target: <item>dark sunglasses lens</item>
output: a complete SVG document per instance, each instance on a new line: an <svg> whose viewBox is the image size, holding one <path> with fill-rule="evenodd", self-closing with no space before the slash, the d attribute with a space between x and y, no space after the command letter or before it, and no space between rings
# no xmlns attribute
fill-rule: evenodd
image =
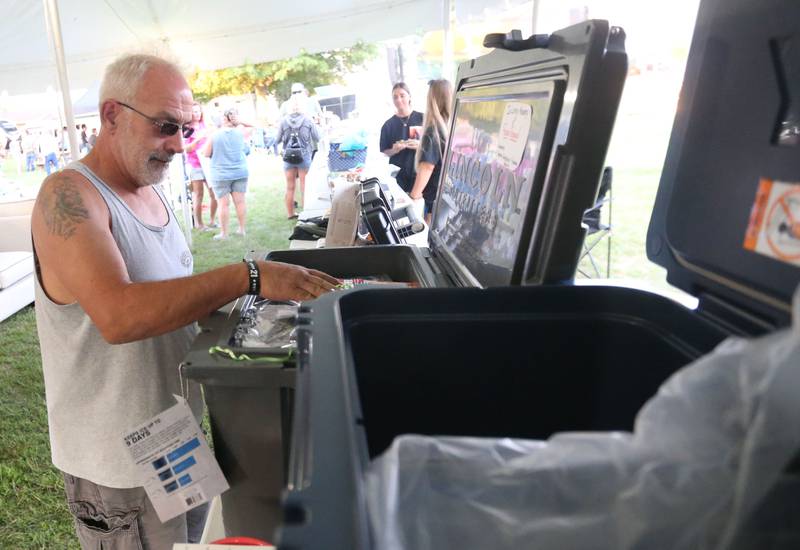
<svg viewBox="0 0 800 550"><path fill-rule="evenodd" d="M171 136L175 134L180 128L177 124L168 122L163 122L160 127L160 134L167 136Z"/></svg>
<svg viewBox="0 0 800 550"><path fill-rule="evenodd" d="M184 127L183 130L183 135L184 139L186 139L190 137L194 132L194 128L190 127Z"/></svg>

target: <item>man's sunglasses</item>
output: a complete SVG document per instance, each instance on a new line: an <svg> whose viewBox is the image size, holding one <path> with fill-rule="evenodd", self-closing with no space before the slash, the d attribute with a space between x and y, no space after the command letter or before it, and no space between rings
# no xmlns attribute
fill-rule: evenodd
<svg viewBox="0 0 800 550"><path fill-rule="evenodd" d="M131 106L121 102L117 101L118 104L131 110L149 120L156 126L158 127L161 135L166 136L173 136L181 129L183 138L188 138L194 133L194 128L187 125L182 126L172 122L156 119L141 112Z"/></svg>

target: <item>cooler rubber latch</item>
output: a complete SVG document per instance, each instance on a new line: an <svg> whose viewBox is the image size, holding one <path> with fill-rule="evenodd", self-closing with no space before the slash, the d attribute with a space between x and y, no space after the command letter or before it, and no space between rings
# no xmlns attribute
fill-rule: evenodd
<svg viewBox="0 0 800 550"><path fill-rule="evenodd" d="M523 39L521 31L517 29L513 29L508 33L491 33L486 35L483 41L483 46L489 48L503 49L513 51L521 51L539 48L547 48L549 43L549 35L545 34L541 34L531 35L528 39Z"/></svg>

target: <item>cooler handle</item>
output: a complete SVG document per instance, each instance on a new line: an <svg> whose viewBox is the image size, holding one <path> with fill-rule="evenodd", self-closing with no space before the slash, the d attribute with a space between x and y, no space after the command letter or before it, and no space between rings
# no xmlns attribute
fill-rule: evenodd
<svg viewBox="0 0 800 550"><path fill-rule="evenodd" d="M523 39L521 31L517 29L513 29L508 33L491 33L486 35L483 41L483 46L489 48L503 49L513 51L520 51L541 48L547 48L549 44L549 35L545 34L541 34L531 35L528 39Z"/></svg>

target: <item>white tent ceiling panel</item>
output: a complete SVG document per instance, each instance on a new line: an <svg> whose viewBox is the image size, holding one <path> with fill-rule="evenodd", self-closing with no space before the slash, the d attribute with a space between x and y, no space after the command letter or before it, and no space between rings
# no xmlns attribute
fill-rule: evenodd
<svg viewBox="0 0 800 550"><path fill-rule="evenodd" d="M172 51L187 65L205 69L211 69L291 57L303 50L314 52L349 46L359 40L368 41L384 40L442 27L442 0L305 0L294 2L279 1L231 0L156 1L152 0L59 0L58 5L71 88L86 88L101 75L103 68L120 53L139 50L162 52ZM42 1L32 0L0 0L0 91L7 90L9 94L40 92L57 83L52 48L48 42ZM459 3L463 8L482 9L484 3L476 0Z"/></svg>

